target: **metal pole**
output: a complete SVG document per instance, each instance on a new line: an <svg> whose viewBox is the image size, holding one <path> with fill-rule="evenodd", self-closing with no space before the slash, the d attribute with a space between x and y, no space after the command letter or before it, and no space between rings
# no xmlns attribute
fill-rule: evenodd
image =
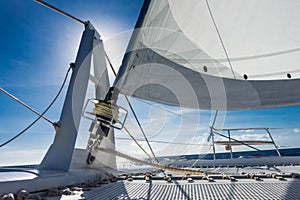
<svg viewBox="0 0 300 200"><path fill-rule="evenodd" d="M210 129L210 132L212 140L213 150L213 155L214 161L216 159L215 144L214 140L214 136L213 129L217 118L218 112L218 110L216 110L212 125Z"/></svg>
<svg viewBox="0 0 300 200"><path fill-rule="evenodd" d="M260 151L259 149L245 143L236 139L232 138L230 139L232 140L239 143L244 145L255 150ZM220 136L228 139L228 136L222 134L216 131L213 131L215 135L216 134Z"/></svg>
<svg viewBox="0 0 300 200"><path fill-rule="evenodd" d="M210 131L211 136L212 140L213 152L213 158L215 161L216 157L215 146L214 137L214 133L212 129L212 128L211 126Z"/></svg>
<svg viewBox="0 0 300 200"><path fill-rule="evenodd" d="M276 144L275 141L274 141L272 136L268 128L265 129L269 136L271 140L275 147L277 153L279 157L281 157L281 153L280 153Z"/></svg>
<svg viewBox="0 0 300 200"><path fill-rule="evenodd" d="M66 12L51 5L41 0L33 0L35 1L46 7L47 7L61 14L66 16L79 22L85 25L86 25L86 22L68 13L66 13Z"/></svg>
<svg viewBox="0 0 300 200"><path fill-rule="evenodd" d="M229 146L230 148L230 154L232 160L233 157L232 148L231 144L228 144L231 146ZM228 130L228 135L229 143L231 142L230 130Z"/></svg>
<svg viewBox="0 0 300 200"><path fill-rule="evenodd" d="M0 87L0 90L1 92L9 97L22 105L34 113L40 117L44 119L48 122L54 125L54 122L53 122L44 116L39 113L29 106L20 100L16 97L9 93L7 91Z"/></svg>

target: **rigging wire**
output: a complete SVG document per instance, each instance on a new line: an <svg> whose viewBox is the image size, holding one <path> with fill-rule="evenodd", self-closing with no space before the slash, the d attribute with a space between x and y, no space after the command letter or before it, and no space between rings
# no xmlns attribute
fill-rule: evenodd
<svg viewBox="0 0 300 200"><path fill-rule="evenodd" d="M177 116L183 118L187 119L201 125L206 126L204 127L209 127L209 125L201 122L192 118L178 114L178 113L172 111L165 108L161 108L161 107L151 103L144 100L135 98L135 100L136 100L142 103L147 104L151 106L153 106L161 110L165 111L169 113Z"/></svg>
<svg viewBox="0 0 300 200"><path fill-rule="evenodd" d="M213 133L214 134L212 130L214 129L215 121L216 123L218 112L218 110L216 110L212 124L210 127L210 134L209 134L207 139L208 141L210 137L214 137ZM189 167L191 167L195 166L200 159L198 159ZM214 139L212 139L213 143L214 153L214 157L215 155L215 144Z"/></svg>
<svg viewBox="0 0 300 200"><path fill-rule="evenodd" d="M226 57L231 69L231 71L235 79L236 79L236 78L231 62L227 51L224 43L218 28L215 20L211 9L209 4L208 0L206 0L207 7L211 18L217 33L222 46L225 53Z"/></svg>
<svg viewBox="0 0 300 200"><path fill-rule="evenodd" d="M130 137L142 151L151 159L153 158L147 153L147 152L137 141L126 127L125 126L123 127L124 129Z"/></svg>
<svg viewBox="0 0 300 200"><path fill-rule="evenodd" d="M60 9L41 0L33 0L44 6L48 8L49 8L54 11L70 18L85 25L87 25L85 24L87 23L82 20Z"/></svg>
<svg viewBox="0 0 300 200"><path fill-rule="evenodd" d="M153 106L159 109L167 112L174 115L179 117L184 118L191 121L199 124L208 128L211 127L210 125L206 124L189 117L181 115L177 113L172 111L165 108L161 108L161 107L146 101L141 99L135 98L133 97L135 100L148 105ZM214 131L225 131L229 130L233 131L246 130L265 130L265 128L260 128L262 127L256 128L229 128L219 129L212 127ZM272 127L267 129L277 130L275 129L281 129L283 128ZM215 114L217 114L216 112Z"/></svg>
<svg viewBox="0 0 300 200"><path fill-rule="evenodd" d="M0 148L8 144L16 139L23 134L29 129L38 121L44 116L44 115L52 106L54 104L61 93L63 89L65 84L70 71L71 68L72 70L72 67L70 66L65 76L62 84L58 92L54 98L45 110L40 114L38 118L36 118L33 122L20 132L16 135L10 139L5 142L1 144L0 143ZM54 123L52 124L56 127L58 127L60 126L56 123Z"/></svg>
<svg viewBox="0 0 300 200"><path fill-rule="evenodd" d="M218 112L218 110L216 110L213 122L211 128L214 128L215 123L217 118Z"/></svg>
<svg viewBox="0 0 300 200"><path fill-rule="evenodd" d="M148 141L154 143L169 144L181 145L188 146L198 146L196 147L203 146L209 146L207 145L202 144L190 143L186 143L174 142L168 141L154 140L150 140ZM129 141L131 140L130 138L116 137L116 139L121 140ZM134 140L141 141L145 141L141 139L136 139Z"/></svg>
<svg viewBox="0 0 300 200"><path fill-rule="evenodd" d="M129 106L130 106L130 110L131 109L134 116L143 135L145 140L146 141L151 152L153 156L155 161L158 162L157 158L151 146L141 125L135 112L127 96L125 96Z"/></svg>
<svg viewBox="0 0 300 200"><path fill-rule="evenodd" d="M155 162L158 162L157 158L148 140L144 131L136 114L130 101L126 95L124 95L127 102L130 108L139 127L150 150L153 156ZM104 53L105 51L105 56L107 59L111 69L112 69L113 72L116 77L117 75L117 74L110 60L110 59L107 54L105 50ZM138 144L133 137L131 138L136 142L134 143ZM127 132L129 133L128 129ZM139 144L138 146L140 146Z"/></svg>
<svg viewBox="0 0 300 200"><path fill-rule="evenodd" d="M56 124L49 119L42 115L32 108L23 102L13 95L8 92L2 88L0 86L0 92L1 92L17 102L20 103L20 104L28 109L39 116L41 116L41 118L45 119L45 120L53 125Z"/></svg>

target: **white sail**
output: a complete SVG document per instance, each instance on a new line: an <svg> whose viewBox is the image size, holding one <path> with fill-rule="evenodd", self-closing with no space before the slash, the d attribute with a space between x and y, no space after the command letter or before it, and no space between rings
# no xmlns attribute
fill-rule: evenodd
<svg viewBox="0 0 300 200"><path fill-rule="evenodd" d="M300 18L299 10L300 4L297 0L288 1L272 0L261 1L255 0L248 1L226 0L191 0L187 1L171 0L146 0L119 72L115 84L123 94L176 106L207 109L252 109L299 104L300 100L300 94L295 85L299 85L300 67L300 28L296 25Z"/></svg>

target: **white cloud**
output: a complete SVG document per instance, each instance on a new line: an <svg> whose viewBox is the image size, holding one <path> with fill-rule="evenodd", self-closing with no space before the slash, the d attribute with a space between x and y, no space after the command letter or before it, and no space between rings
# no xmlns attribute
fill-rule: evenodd
<svg viewBox="0 0 300 200"><path fill-rule="evenodd" d="M241 130L241 132L247 133L254 132L254 130L249 129L247 130Z"/></svg>
<svg viewBox="0 0 300 200"><path fill-rule="evenodd" d="M7 166L20 165L39 164L45 153L45 150L41 149L35 149L31 150L10 150L0 151L0 166Z"/></svg>
<svg viewBox="0 0 300 200"><path fill-rule="evenodd" d="M294 128L293 131L295 133L299 133L300 131L300 129L296 128Z"/></svg>
<svg viewBox="0 0 300 200"><path fill-rule="evenodd" d="M244 134L232 136L234 139L241 140L241 141L246 140L270 140L269 136L266 134L253 133L251 134L248 133Z"/></svg>

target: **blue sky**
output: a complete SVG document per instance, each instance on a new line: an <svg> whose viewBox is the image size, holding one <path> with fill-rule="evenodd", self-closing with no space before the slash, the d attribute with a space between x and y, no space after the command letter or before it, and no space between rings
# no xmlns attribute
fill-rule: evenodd
<svg viewBox="0 0 300 200"><path fill-rule="evenodd" d="M48 105L57 92L63 79L70 62L74 62L83 27L81 24L58 14L30 0L22 1L16 0L0 1L0 20L1 25L0 50L0 87L2 87L41 113ZM65 1L49 0L48 2L72 14L81 19L91 21L106 41L124 31L131 30L134 26L142 4L143 0L84 0ZM242 127L270 127L287 128L283 131L276 131L276 137L294 147L298 144L300 121L300 106L294 106L281 108L252 111L243 111L221 112L216 125L233 128ZM193 130L194 142L198 142L200 137L207 132L206 127L200 127L192 120L182 118L161 110L166 109L181 113L190 118L199 120L205 124L209 124L212 117L209 111L180 110L156 104L156 107L148 106L133 99L134 106L146 131L152 139L169 139L171 133L167 130L176 130L179 123L186 130ZM51 143L55 133L53 127L41 119L36 125L22 136L10 144L0 149L0 165L11 163L38 163ZM0 93L0 144L17 133L33 121L37 116L4 95ZM46 116L55 122L59 119L64 93ZM129 119L128 126L137 132L134 120ZM120 146L130 145L132 143L120 142ZM117 133L117 137L126 137L121 133ZM113 48L125 49L125 45ZM282 140L282 135L287 137ZM113 50L107 48L108 52Z"/></svg>

